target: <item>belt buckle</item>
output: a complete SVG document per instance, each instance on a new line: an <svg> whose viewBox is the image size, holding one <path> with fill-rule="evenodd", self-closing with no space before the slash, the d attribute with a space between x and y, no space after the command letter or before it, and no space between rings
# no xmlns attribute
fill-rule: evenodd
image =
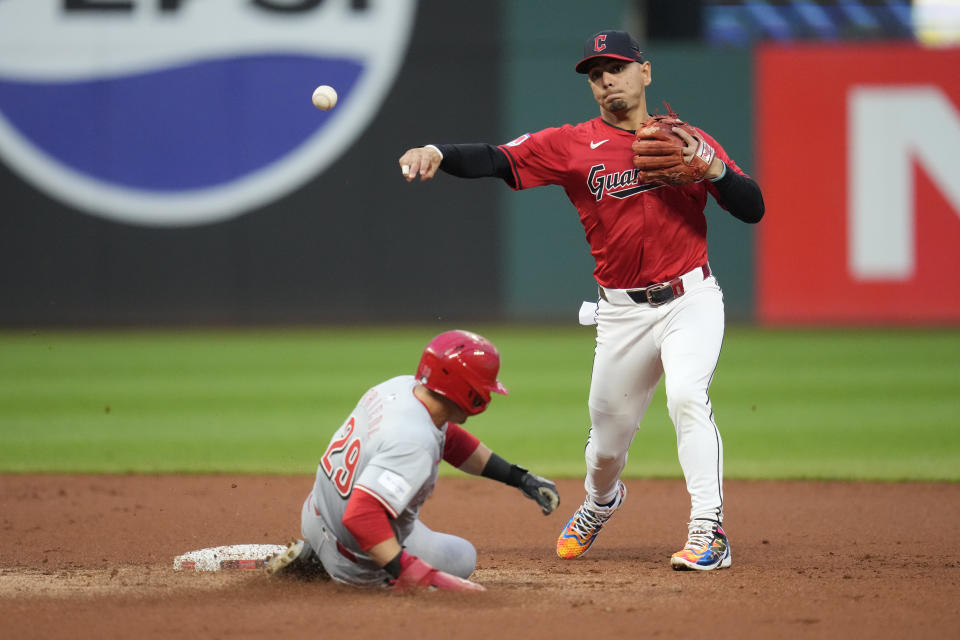
<svg viewBox="0 0 960 640"><path fill-rule="evenodd" d="M645 288L644 292L647 298L648 304L652 307L660 306L670 301L675 296L671 295L661 301L657 301L653 299L651 294L657 293L668 289L672 292L672 287L667 283L661 283L652 285Z"/></svg>

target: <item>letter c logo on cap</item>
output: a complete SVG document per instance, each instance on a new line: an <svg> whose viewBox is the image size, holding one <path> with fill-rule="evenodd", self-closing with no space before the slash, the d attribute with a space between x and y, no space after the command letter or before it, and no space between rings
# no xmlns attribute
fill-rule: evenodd
<svg viewBox="0 0 960 640"><path fill-rule="evenodd" d="M605 34L599 35L595 38L594 50L599 52L605 49L606 47L604 43L606 38Z"/></svg>

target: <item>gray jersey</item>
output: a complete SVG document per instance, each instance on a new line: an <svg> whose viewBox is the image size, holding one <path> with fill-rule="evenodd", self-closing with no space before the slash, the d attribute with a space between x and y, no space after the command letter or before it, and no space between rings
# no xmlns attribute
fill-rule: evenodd
<svg viewBox="0 0 960 640"><path fill-rule="evenodd" d="M410 535L422 504L433 491L443 450L446 428L437 429L426 408L412 393L417 381L414 376L407 375L390 379L368 390L346 421L331 438L318 467L312 498L314 513L322 519L328 529L345 547L362 557L358 544L342 522L348 499L354 491L362 491L376 498L391 516L390 524L401 544Z"/></svg>

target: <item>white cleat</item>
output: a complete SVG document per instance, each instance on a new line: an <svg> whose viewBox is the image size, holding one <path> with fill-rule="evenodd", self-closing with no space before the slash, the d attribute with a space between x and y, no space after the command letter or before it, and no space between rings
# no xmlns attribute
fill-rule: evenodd
<svg viewBox="0 0 960 640"><path fill-rule="evenodd" d="M268 559L265 568L268 575L275 576L296 578L305 580L325 578L329 577L312 548L302 540L294 540L280 553Z"/></svg>

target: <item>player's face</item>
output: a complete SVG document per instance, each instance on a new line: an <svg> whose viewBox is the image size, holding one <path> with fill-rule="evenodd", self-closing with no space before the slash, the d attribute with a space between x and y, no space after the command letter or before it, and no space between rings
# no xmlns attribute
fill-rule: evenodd
<svg viewBox="0 0 960 640"><path fill-rule="evenodd" d="M588 72L588 79L595 99L602 109L615 113L629 110L645 104L644 92L651 79L649 62L639 63L610 58L601 58Z"/></svg>

